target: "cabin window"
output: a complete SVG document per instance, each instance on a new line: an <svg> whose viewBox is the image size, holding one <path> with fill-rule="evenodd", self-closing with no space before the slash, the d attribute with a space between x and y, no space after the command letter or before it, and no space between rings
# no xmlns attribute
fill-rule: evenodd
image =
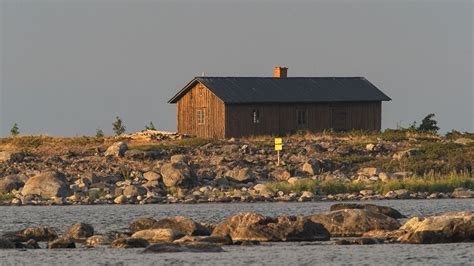
<svg viewBox="0 0 474 266"><path fill-rule="evenodd" d="M205 114L204 109L197 109L197 124L200 125L204 125L205 123Z"/></svg>
<svg viewBox="0 0 474 266"><path fill-rule="evenodd" d="M305 126L307 123L307 115L306 110L300 110L302 109L298 110L297 111L297 122L298 126Z"/></svg>
<svg viewBox="0 0 474 266"><path fill-rule="evenodd" d="M252 115L252 120L254 124L258 124L260 120L260 117L259 110L253 110Z"/></svg>

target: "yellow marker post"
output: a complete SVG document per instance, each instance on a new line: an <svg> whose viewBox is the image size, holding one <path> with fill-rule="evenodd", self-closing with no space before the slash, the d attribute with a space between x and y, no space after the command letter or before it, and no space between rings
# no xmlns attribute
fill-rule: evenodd
<svg viewBox="0 0 474 266"><path fill-rule="evenodd" d="M282 150L282 146L283 146L282 142L282 138L275 138L275 149L277 152L277 166L281 165L280 164L280 150Z"/></svg>

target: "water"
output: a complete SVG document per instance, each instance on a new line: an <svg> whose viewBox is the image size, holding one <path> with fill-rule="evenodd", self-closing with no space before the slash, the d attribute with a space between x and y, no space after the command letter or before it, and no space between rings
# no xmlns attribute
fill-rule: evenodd
<svg viewBox="0 0 474 266"><path fill-rule="evenodd" d="M55 265L99 265L110 264L133 265L174 264L210 264L214 265L255 264L277 265L302 264L472 264L474 255L474 243L441 244L433 245L409 245L391 244L360 246L337 246L329 242L305 243L271 243L248 247L236 246L225 246L226 253L197 253L141 254L140 249L118 250L103 248L80 248L73 250L0 250L0 265L34 264ZM238 212L256 212L267 216L288 215L307 215L327 211L333 202L310 202L308 203L274 203L210 204L188 205L177 204L171 205L142 205L62 206L48 206L0 207L0 231L18 230L27 227L40 225L53 227L61 234L71 223L86 222L92 224L98 234L113 230L125 230L132 221L140 217L153 217L157 219L168 216L183 215L202 222L216 223ZM445 200L407 200L377 201L372 203L394 207L407 216L426 216L451 211L474 210L474 199L455 200L446 198Z"/></svg>

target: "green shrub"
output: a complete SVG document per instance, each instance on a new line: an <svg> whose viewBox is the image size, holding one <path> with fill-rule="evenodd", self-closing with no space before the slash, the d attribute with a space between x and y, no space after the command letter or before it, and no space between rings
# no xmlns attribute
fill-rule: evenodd
<svg viewBox="0 0 474 266"><path fill-rule="evenodd" d="M321 193L322 194L326 195L330 194L349 193L358 192L361 190L365 189L365 185L361 183L355 183L345 182L337 180L328 180L321 182L319 185L319 189Z"/></svg>
<svg viewBox="0 0 474 266"><path fill-rule="evenodd" d="M403 141L408 139L408 133L411 131L407 129L385 129L381 136L383 140L387 141L391 141L396 142Z"/></svg>
<svg viewBox="0 0 474 266"><path fill-rule="evenodd" d="M16 197L11 193L3 193L5 194L0 194L0 201L10 201Z"/></svg>

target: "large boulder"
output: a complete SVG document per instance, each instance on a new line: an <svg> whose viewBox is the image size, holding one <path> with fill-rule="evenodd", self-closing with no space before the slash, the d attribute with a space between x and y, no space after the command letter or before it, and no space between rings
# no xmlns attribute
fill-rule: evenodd
<svg viewBox="0 0 474 266"><path fill-rule="evenodd" d="M406 216L402 214L397 210L387 206L381 206L373 204L368 204L348 203L339 203L331 205L330 210L330 211L334 211L344 209L365 209L376 212L379 212L393 218L397 219L402 218L406 218Z"/></svg>
<svg viewBox="0 0 474 266"><path fill-rule="evenodd" d="M361 236L366 232L373 230L397 230L400 226L399 222L395 219L378 212L371 211L366 209L344 209L308 216L306 217L316 223L321 223L330 232L332 237L357 237Z"/></svg>
<svg viewBox="0 0 474 266"><path fill-rule="evenodd" d="M14 190L18 190L19 189L25 184L18 175L11 175L7 176L0 178L0 194L8 193Z"/></svg>
<svg viewBox="0 0 474 266"><path fill-rule="evenodd" d="M51 228L45 227L31 227L18 231L8 232L3 235L3 237L10 240L14 242L25 242L31 239L35 240L36 241L50 241L56 239L58 236L56 232Z"/></svg>
<svg viewBox="0 0 474 266"><path fill-rule="evenodd" d="M425 218L415 217L409 220L399 229L406 233L400 237L399 241L403 243L422 244L445 243L469 241L474 241L474 212L465 212L451 212L436 216L427 217Z"/></svg>
<svg viewBox="0 0 474 266"><path fill-rule="evenodd" d="M4 151L0 151L0 162L17 162L21 161L24 157L24 153L20 152L14 152Z"/></svg>
<svg viewBox="0 0 474 266"><path fill-rule="evenodd" d="M186 217L182 216L177 216L175 217L170 217L158 220L154 224L151 228L158 229L160 228L165 229L172 229L176 231L179 231L187 235L197 236L200 235L210 235L210 230L206 227Z"/></svg>
<svg viewBox="0 0 474 266"><path fill-rule="evenodd" d="M119 141L121 142L117 142L108 147L105 153L103 154L106 156L123 157L128 148L127 144L125 142Z"/></svg>
<svg viewBox="0 0 474 266"><path fill-rule="evenodd" d="M312 176L316 175L320 170L320 165L318 160L312 159L308 159L302 166L302 171Z"/></svg>
<svg viewBox="0 0 474 266"><path fill-rule="evenodd" d="M86 239L85 244L87 246L93 246L110 245L112 242L112 238L106 235L94 235Z"/></svg>
<svg viewBox="0 0 474 266"><path fill-rule="evenodd" d="M123 195L129 198L146 195L147 191L143 186L139 185L128 185L126 186L125 186L123 191Z"/></svg>
<svg viewBox="0 0 474 266"><path fill-rule="evenodd" d="M79 242L83 242L89 237L93 236L94 234L94 229L90 224L82 223L77 223L68 228L64 234L63 237L69 239Z"/></svg>
<svg viewBox="0 0 474 266"><path fill-rule="evenodd" d="M146 240L151 243L172 242L184 236L182 232L171 229L149 229L145 230L142 230L137 232L132 235L132 238L141 238Z"/></svg>
<svg viewBox="0 0 474 266"><path fill-rule="evenodd" d="M149 244L149 242L147 240L140 238L126 237L128 238L120 238L113 241L111 245L112 248L143 248L148 246Z"/></svg>
<svg viewBox="0 0 474 266"><path fill-rule="evenodd" d="M255 175L249 168L243 167L245 168L240 167L236 167L232 170L227 172L226 175L226 176L230 177L230 179L236 182L240 182L245 183L250 182L255 180Z"/></svg>
<svg viewBox="0 0 474 266"><path fill-rule="evenodd" d="M168 187L173 187L177 186L182 187L192 186L196 183L196 179L193 175L192 171L190 167L184 163L166 163L161 168L161 174L163 179L163 183Z"/></svg>
<svg viewBox="0 0 474 266"><path fill-rule="evenodd" d="M329 232L320 224L315 223L302 217L279 217L275 219L252 213L240 213L231 217L216 226L212 233L212 236L230 236L233 241L316 241L329 240L330 236Z"/></svg>
<svg viewBox="0 0 474 266"><path fill-rule="evenodd" d="M63 174L53 171L49 171L35 176L29 179L25 184L21 192L23 196L30 195L38 195L45 199L49 199L53 197L69 197L72 193Z"/></svg>

